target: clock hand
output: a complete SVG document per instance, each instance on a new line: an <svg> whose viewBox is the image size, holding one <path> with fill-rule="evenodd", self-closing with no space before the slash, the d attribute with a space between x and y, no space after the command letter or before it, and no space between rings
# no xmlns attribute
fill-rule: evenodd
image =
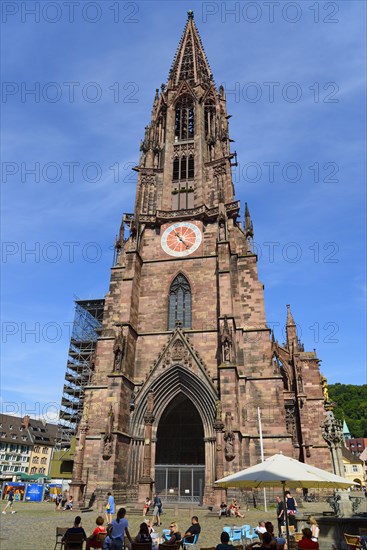
<svg viewBox="0 0 367 550"><path fill-rule="evenodd" d="M180 241L186 246L186 249L189 249L189 246L187 245L182 237L183 236L180 236L176 231L175 234Z"/></svg>

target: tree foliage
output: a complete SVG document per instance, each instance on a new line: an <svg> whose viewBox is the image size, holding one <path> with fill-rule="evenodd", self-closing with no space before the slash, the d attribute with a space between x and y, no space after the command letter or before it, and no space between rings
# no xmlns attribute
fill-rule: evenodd
<svg viewBox="0 0 367 550"><path fill-rule="evenodd" d="M337 383L328 386L330 399L336 404L334 411L335 416L340 419L346 421L352 437L367 437L367 385L349 385Z"/></svg>

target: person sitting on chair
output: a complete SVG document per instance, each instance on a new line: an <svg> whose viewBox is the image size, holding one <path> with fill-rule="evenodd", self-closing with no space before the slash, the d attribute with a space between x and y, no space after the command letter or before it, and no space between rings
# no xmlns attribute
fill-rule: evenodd
<svg viewBox="0 0 367 550"><path fill-rule="evenodd" d="M264 534L266 531L265 523L264 521L260 521L259 520L258 525L255 530L256 533L259 534Z"/></svg>
<svg viewBox="0 0 367 550"><path fill-rule="evenodd" d="M170 545L179 543L181 540L181 534L179 531L178 526L176 522L171 522L171 523L169 527L170 531L168 535L164 535L165 543L166 544Z"/></svg>
<svg viewBox="0 0 367 550"><path fill-rule="evenodd" d="M152 540L147 523L143 522L144 523L141 523L139 528L139 532L135 538L134 542L139 543L148 543L152 544Z"/></svg>
<svg viewBox="0 0 367 550"><path fill-rule="evenodd" d="M284 547L284 546L286 543L286 541L284 537L276 537L274 534L274 528L273 524L269 521L267 522L265 522L265 526L266 530L271 536L273 540L274 540L278 547ZM265 532L263 536L262 540L264 540L264 538Z"/></svg>
<svg viewBox="0 0 367 550"><path fill-rule="evenodd" d="M185 542L189 543L193 543L195 535L199 535L201 531L201 527L198 521L198 517L194 515L191 519L192 525L187 529L181 542L181 543L184 547Z"/></svg>
<svg viewBox="0 0 367 550"><path fill-rule="evenodd" d="M94 530L91 536L87 538L86 546L86 550L88 550L91 548L103 548L103 541L98 541L96 540L99 534L101 533L105 533L107 534L105 527L103 526L104 520L103 516L98 516L96 520L96 524L97 526Z"/></svg>
<svg viewBox="0 0 367 550"><path fill-rule="evenodd" d="M298 543L298 549L307 549L318 550L319 548L319 543L315 541L312 540L312 530L306 527L302 529L303 536L301 540Z"/></svg>
<svg viewBox="0 0 367 550"><path fill-rule="evenodd" d="M86 534L84 530L81 526L81 518L80 516L76 516L74 520L74 524L73 527L68 529L62 539L63 543L67 541L69 535L79 534L83 535L83 541L87 540ZM80 544L76 543L72 543L68 545L71 549L74 545L76 547L74 548L79 548Z"/></svg>
<svg viewBox="0 0 367 550"><path fill-rule="evenodd" d="M220 537L221 543L216 546L215 550L235 550L235 547L231 544L229 544L229 540L230 538L228 533L226 532L222 532Z"/></svg>

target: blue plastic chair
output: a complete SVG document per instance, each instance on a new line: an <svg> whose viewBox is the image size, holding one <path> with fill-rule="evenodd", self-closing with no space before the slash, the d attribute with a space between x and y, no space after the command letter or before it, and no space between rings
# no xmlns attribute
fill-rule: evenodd
<svg viewBox="0 0 367 550"><path fill-rule="evenodd" d="M255 532L255 528L252 528L250 527L244 530L243 538L245 538L245 541L250 540L251 542L251 544L254 539L259 539L259 537L257 533Z"/></svg>
<svg viewBox="0 0 367 550"><path fill-rule="evenodd" d="M188 547L191 547L196 545L199 537L199 534L195 534L192 542L186 542L185 537L182 541L182 544L184 549Z"/></svg>
<svg viewBox="0 0 367 550"><path fill-rule="evenodd" d="M170 535L170 530L168 529L163 529L162 532L162 536L165 540L169 540L171 538Z"/></svg>
<svg viewBox="0 0 367 550"><path fill-rule="evenodd" d="M232 542L232 543L237 541L242 542L242 529L240 528L236 528L238 529L232 529L230 536L230 542Z"/></svg>

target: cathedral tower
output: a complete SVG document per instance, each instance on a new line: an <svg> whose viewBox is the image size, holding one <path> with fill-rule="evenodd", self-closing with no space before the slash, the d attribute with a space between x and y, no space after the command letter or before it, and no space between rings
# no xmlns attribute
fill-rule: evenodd
<svg viewBox="0 0 367 550"><path fill-rule="evenodd" d="M116 254L108 293L105 298L103 322L96 349L92 382L85 390L83 417L79 426L72 489L76 498L88 497L95 489L99 495L112 490L118 498L142 500L155 488L163 500L217 503L223 498L223 490L214 487L215 479L258 462L260 458L258 407L261 411L265 456L271 456L275 451L330 469L330 454L319 427L324 417L324 401L316 354L303 352L290 309L287 320L287 343L281 346L272 337L265 318L263 284L258 280L257 258L252 249L253 227L247 204L243 226L239 220L240 204L235 199L231 170L236 161L235 153L231 152L225 92L221 86L217 90L194 20L190 13L166 83L156 92L150 121L141 144L134 214L125 214L115 246Z"/></svg>

